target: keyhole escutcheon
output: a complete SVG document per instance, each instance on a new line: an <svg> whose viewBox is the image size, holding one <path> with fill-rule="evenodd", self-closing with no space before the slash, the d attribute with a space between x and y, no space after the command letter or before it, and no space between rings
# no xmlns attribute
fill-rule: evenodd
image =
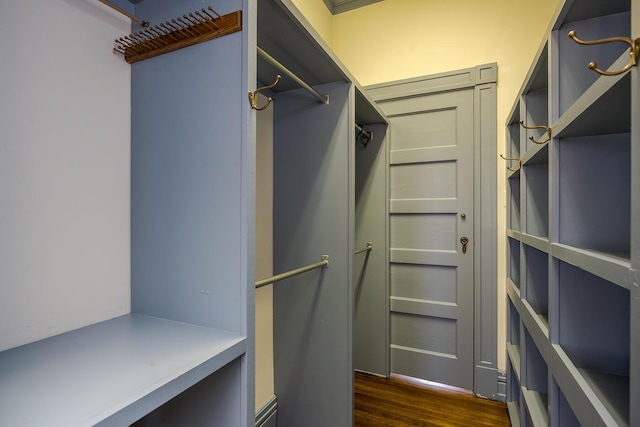
<svg viewBox="0 0 640 427"><path fill-rule="evenodd" d="M460 238L460 242L462 245L462 253L465 254L466 254L467 249L467 245L469 242L469 241L468 237L464 236Z"/></svg>

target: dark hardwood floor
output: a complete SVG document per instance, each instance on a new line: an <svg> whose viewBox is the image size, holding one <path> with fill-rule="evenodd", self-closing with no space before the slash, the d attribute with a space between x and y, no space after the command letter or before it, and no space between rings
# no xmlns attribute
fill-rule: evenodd
<svg viewBox="0 0 640 427"><path fill-rule="evenodd" d="M477 397L467 391L434 385L401 376L395 375L388 379L357 372L355 376L355 398L354 427L391 426L395 427L416 426L444 426L448 427L459 426L489 426L493 427L510 426L510 422L505 404Z"/></svg>

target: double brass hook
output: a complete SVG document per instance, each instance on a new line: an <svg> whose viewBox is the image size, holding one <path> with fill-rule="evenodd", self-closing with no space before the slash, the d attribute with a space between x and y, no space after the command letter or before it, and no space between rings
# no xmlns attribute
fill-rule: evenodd
<svg viewBox="0 0 640 427"><path fill-rule="evenodd" d="M508 161L518 161L518 167L514 169L515 168L510 168L508 165L507 168L508 170L514 172L520 170L522 163L522 161L518 158L507 158L501 154L500 153L500 157L505 160Z"/></svg>
<svg viewBox="0 0 640 427"><path fill-rule="evenodd" d="M277 75L275 81L271 84L257 89L253 91L248 94L250 104L253 109L259 111L265 110L270 104L274 100L270 97L267 98L267 102L261 107L257 107L257 98L258 100L257 94L262 91L270 89L276 86L281 79L281 75Z"/></svg>
<svg viewBox="0 0 640 427"><path fill-rule="evenodd" d="M622 42L628 44L630 47L630 61L626 66L619 70L610 72L600 69L594 61L593 61L588 64L588 68L602 75L609 76L613 76L621 74L627 71L632 67L637 65L640 57L640 37L633 39L629 37L614 37L591 41L585 41L578 38L574 29L568 33L568 37L575 41L577 43L583 45L595 45L616 42Z"/></svg>
<svg viewBox="0 0 640 427"><path fill-rule="evenodd" d="M552 132L551 128L547 126L527 126L525 125L523 120L520 120L520 124L523 128L528 129L543 129L545 130L547 134L547 138L543 141L538 141L533 138L533 136L529 136L529 139L533 142L537 144L544 144L550 141L551 140Z"/></svg>

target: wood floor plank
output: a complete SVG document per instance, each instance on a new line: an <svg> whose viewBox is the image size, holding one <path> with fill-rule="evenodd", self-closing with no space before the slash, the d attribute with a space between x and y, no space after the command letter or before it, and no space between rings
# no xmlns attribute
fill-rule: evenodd
<svg viewBox="0 0 640 427"><path fill-rule="evenodd" d="M393 375L388 379L356 372L354 385L355 393L354 427L375 427L379 426L400 427L419 426L452 427L484 426L489 427L509 427L510 425L506 404L477 397L468 392L431 385L421 384L400 376Z"/></svg>

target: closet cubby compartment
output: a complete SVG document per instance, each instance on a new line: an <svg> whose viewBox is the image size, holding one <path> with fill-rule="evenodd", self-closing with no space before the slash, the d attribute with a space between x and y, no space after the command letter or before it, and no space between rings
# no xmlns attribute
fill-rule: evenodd
<svg viewBox="0 0 640 427"><path fill-rule="evenodd" d="M629 133L631 129L631 116L630 111L631 93L630 72L617 76L602 76L590 87L579 98L553 125L554 136L558 138L568 138L584 136Z"/></svg>
<svg viewBox="0 0 640 427"><path fill-rule="evenodd" d="M548 367L546 362L529 333L524 331L525 346L524 362L522 377L523 381L523 397L526 404L527 420L534 426L548 425Z"/></svg>
<svg viewBox="0 0 640 427"><path fill-rule="evenodd" d="M560 139L558 146L559 175L557 179L559 188L558 212L559 228L557 237L559 242L570 246L597 252L615 259L630 260L630 207L631 190L630 185L631 169L630 134L612 134L594 136Z"/></svg>
<svg viewBox="0 0 640 427"><path fill-rule="evenodd" d="M556 260L558 278L558 318L556 335L558 346L554 346L561 359L568 365L564 368L571 372L592 391L598 401L620 425L629 425L629 387L630 359L630 294L628 290L569 264ZM572 395L568 393L567 397L571 401Z"/></svg>
<svg viewBox="0 0 640 427"><path fill-rule="evenodd" d="M527 163L523 167L524 193L524 232L537 237L548 239L549 235L549 186L548 167L546 155L548 152L547 145L539 153L539 155L534 158L540 162Z"/></svg>
<svg viewBox="0 0 640 427"><path fill-rule="evenodd" d="M548 255L530 246L524 245L525 267L524 279L525 281L523 297L529 304L537 315L548 328L548 305L549 301L548 280Z"/></svg>
<svg viewBox="0 0 640 427"><path fill-rule="evenodd" d="M512 426L520 426L521 400L521 388L519 380L519 366L517 371L514 369L516 365L511 361L507 361L508 373L508 388L507 405Z"/></svg>
<svg viewBox="0 0 640 427"><path fill-rule="evenodd" d="M507 180L508 186L507 190L508 192L508 228L513 231L521 231L521 210L520 175L518 172L517 176L512 176Z"/></svg>
<svg viewBox="0 0 640 427"><path fill-rule="evenodd" d="M564 427L580 427L581 425L562 391L559 387L554 378L552 391L553 399L553 406L557 408L554 412L557 418L555 424L552 420L552 424Z"/></svg>
<svg viewBox="0 0 640 427"><path fill-rule="evenodd" d="M520 342L521 326L520 316L512 301L508 299L507 301L508 309L508 316L507 345L507 351L511 362L518 378L520 378L520 372L521 350Z"/></svg>
<svg viewBox="0 0 640 427"><path fill-rule="evenodd" d="M522 97L522 101L524 105L522 121L522 126L524 129L524 137L522 147L524 160L530 156L532 151L536 151L540 145L549 141L547 130L543 127L549 126L549 100L548 77L548 44L545 44L538 57L531 72L528 82Z"/></svg>
<svg viewBox="0 0 640 427"><path fill-rule="evenodd" d="M591 62L596 62L599 68L606 70L616 63L615 69L619 69L617 59L622 60L622 67L629 62L628 45L621 43L608 43L588 46L580 45L568 37L569 31L575 31L577 37L582 40L589 41L612 37L630 36L631 18L629 0L616 0L604 2L596 2L584 0L578 0L571 3L563 19L556 24L554 35L557 45L556 53L554 58L557 62L554 67L557 71L558 81L558 110L554 116L554 120L566 112L583 93L600 78L604 78L586 66Z"/></svg>
<svg viewBox="0 0 640 427"><path fill-rule="evenodd" d="M521 158L521 151L520 147L521 143L521 127L519 122L520 120L520 103L518 102L515 106L507 124L507 157L517 159ZM512 163L510 167L516 170L517 166Z"/></svg>
<svg viewBox="0 0 640 427"><path fill-rule="evenodd" d="M508 237L507 243L508 249L508 262L509 260L508 271L509 278L513 283L517 289L520 289L520 243L518 240Z"/></svg>

